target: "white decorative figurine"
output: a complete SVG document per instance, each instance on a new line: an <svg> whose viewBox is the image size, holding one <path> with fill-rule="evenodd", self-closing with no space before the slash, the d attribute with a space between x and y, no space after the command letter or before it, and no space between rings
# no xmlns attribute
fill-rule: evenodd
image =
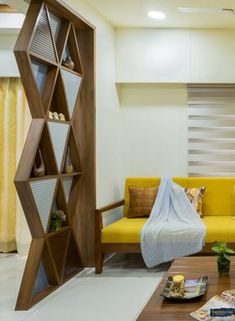
<svg viewBox="0 0 235 321"><path fill-rule="evenodd" d="M59 119L63 121L65 121L65 117L63 113L59 113Z"/></svg>
<svg viewBox="0 0 235 321"><path fill-rule="evenodd" d="M54 119L59 120L59 117L57 112L54 112L53 115L54 115Z"/></svg>

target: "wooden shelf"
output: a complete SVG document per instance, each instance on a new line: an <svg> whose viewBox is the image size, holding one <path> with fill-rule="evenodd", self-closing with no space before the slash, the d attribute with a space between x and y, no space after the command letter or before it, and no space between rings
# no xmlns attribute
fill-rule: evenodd
<svg viewBox="0 0 235 321"><path fill-rule="evenodd" d="M34 59L41 62L42 63L52 66L57 67L58 65L58 63L57 62L52 60L48 58L46 58L39 54L31 51L29 51L29 55L33 58L31 59Z"/></svg>
<svg viewBox="0 0 235 321"><path fill-rule="evenodd" d="M57 175L43 175L45 176L37 177L31 177L29 178L29 182L34 181L45 180L46 179L57 178Z"/></svg>
<svg viewBox="0 0 235 321"><path fill-rule="evenodd" d="M82 175L82 172L71 172L73 173L65 174L67 173L62 173L61 176L62 177L79 176Z"/></svg>
<svg viewBox="0 0 235 321"><path fill-rule="evenodd" d="M83 257L93 261L94 227L95 193L95 138L94 122L95 118L94 78L94 27L75 13L66 8L60 1L42 0L32 0L25 18L25 22L19 35L15 48L15 53L23 84L33 119L31 126L18 168L15 183L30 230L32 237L32 241L16 305L17 310L28 309L60 286L83 268ZM61 227L55 230L55 219L58 209L64 212L66 218ZM49 112L64 115L65 120L49 118ZM74 64L65 66L63 60L70 56ZM82 164L80 159L85 159L86 163ZM81 244L85 244L81 252ZM86 80L83 84L83 74ZM84 226L90 227L85 231Z"/></svg>
<svg viewBox="0 0 235 321"><path fill-rule="evenodd" d="M61 65L61 69L62 69L73 74L82 78L82 73L80 73L65 67L64 65Z"/></svg>
<svg viewBox="0 0 235 321"><path fill-rule="evenodd" d="M53 236L63 232L64 231L70 230L71 229L69 225L61 227L58 231L50 232L48 232L46 236L48 238L53 237Z"/></svg>
<svg viewBox="0 0 235 321"><path fill-rule="evenodd" d="M48 118L48 122L63 123L61 124L65 123L63 124L68 124L69 126L70 122L68 121L66 121L54 119Z"/></svg>

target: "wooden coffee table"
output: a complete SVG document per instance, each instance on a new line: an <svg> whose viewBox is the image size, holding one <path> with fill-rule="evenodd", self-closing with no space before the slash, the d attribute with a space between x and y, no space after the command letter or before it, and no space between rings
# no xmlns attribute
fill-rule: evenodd
<svg viewBox="0 0 235 321"><path fill-rule="evenodd" d="M196 320L189 315L189 314L202 306L212 297L217 294L219 294L225 290L231 289L235 289L235 257L232 257L230 271L230 275L227 277L218 277L216 258L215 256L203 257L183 257L175 260L159 285L137 319L137 321L175 321ZM187 278L198 278L205 275L208 275L208 285L206 294L199 298L196 298L186 301L175 300L175 301L168 300L160 296L161 293L165 285L169 275L174 275L177 274L183 274Z"/></svg>

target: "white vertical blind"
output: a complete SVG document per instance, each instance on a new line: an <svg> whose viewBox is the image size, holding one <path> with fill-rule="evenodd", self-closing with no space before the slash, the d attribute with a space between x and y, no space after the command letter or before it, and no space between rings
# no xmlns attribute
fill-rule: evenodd
<svg viewBox="0 0 235 321"><path fill-rule="evenodd" d="M235 176L235 84L188 84L188 171L188 176Z"/></svg>

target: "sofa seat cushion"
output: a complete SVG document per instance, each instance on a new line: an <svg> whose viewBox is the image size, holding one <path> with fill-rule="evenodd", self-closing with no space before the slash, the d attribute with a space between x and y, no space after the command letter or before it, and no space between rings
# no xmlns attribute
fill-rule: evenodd
<svg viewBox="0 0 235 321"><path fill-rule="evenodd" d="M148 218L129 218L124 217L108 226L103 228L101 236L102 243L140 243L141 230L144 224ZM203 218L207 230L206 235L206 243L212 243L216 241L235 242L235 219L233 219L233 216L207 216Z"/></svg>
<svg viewBox="0 0 235 321"><path fill-rule="evenodd" d="M104 243L140 243L140 240L141 230L144 224L147 220L149 218L131 218L123 217L123 218L113 223L108 226L103 228L101 236L101 242Z"/></svg>
<svg viewBox="0 0 235 321"><path fill-rule="evenodd" d="M218 241L235 242L235 219L233 219L233 216L204 216L203 220L206 226L207 231L206 234L206 243L212 243L216 241Z"/></svg>

